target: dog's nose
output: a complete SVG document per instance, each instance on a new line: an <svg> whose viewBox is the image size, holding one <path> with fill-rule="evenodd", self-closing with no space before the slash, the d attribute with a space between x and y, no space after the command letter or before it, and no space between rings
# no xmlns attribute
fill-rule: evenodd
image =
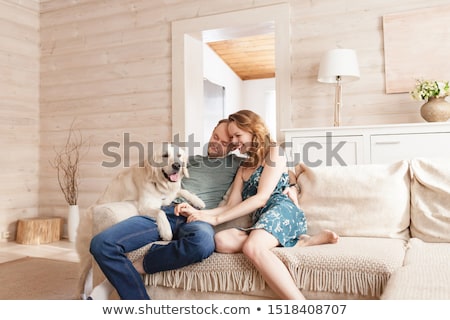
<svg viewBox="0 0 450 320"><path fill-rule="evenodd" d="M173 169L178 171L180 169L181 165L179 162L176 162L172 164L172 167Z"/></svg>

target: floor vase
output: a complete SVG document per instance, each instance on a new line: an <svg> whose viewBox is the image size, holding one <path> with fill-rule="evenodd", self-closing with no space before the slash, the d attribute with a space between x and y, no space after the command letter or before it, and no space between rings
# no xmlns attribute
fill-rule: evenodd
<svg viewBox="0 0 450 320"><path fill-rule="evenodd" d="M78 205L71 205L69 206L68 219L67 226L68 238L70 242L75 242L79 223L79 209Z"/></svg>

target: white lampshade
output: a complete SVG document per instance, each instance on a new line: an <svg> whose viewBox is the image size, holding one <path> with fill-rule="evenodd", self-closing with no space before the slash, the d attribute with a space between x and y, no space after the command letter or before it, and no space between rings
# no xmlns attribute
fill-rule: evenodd
<svg viewBox="0 0 450 320"><path fill-rule="evenodd" d="M341 82L348 82L360 79L360 75L359 68L357 58L355 51L350 49L342 49L333 49L326 52L322 57L320 64L318 76L318 81L325 83L337 83L337 77L339 76Z"/></svg>

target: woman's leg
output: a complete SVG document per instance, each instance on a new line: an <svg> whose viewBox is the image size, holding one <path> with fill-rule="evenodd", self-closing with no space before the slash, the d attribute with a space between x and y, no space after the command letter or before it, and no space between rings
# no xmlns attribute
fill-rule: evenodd
<svg viewBox="0 0 450 320"><path fill-rule="evenodd" d="M270 250L279 245L278 241L273 235L262 229L256 229L251 232L243 246L243 252L252 262L269 286L280 299L302 300L305 299L303 295L297 287L292 277L284 263Z"/></svg>
<svg viewBox="0 0 450 320"><path fill-rule="evenodd" d="M234 228L229 228L231 229L226 229L217 233L214 238L216 246L216 251L222 253L233 253L242 252L243 245L248 238L248 234L244 231Z"/></svg>
<svg viewBox="0 0 450 320"><path fill-rule="evenodd" d="M141 276L133 266L130 260L126 257L126 253L137 249L147 244L155 241L159 239L159 235L156 223L150 218L143 216L134 216L112 226L95 236L91 241L90 250L96 261L106 277L116 289L121 299L149 299Z"/></svg>
<svg viewBox="0 0 450 320"><path fill-rule="evenodd" d="M324 230L323 230L319 233L315 235L310 236L305 234L300 236L298 242L295 246L303 247L315 245L328 244L333 244L337 242L339 238L337 234L334 232L326 229Z"/></svg>

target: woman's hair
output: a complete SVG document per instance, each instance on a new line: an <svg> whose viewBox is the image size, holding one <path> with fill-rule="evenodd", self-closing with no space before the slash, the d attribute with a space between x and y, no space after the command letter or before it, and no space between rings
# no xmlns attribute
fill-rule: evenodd
<svg viewBox="0 0 450 320"><path fill-rule="evenodd" d="M228 119L230 122L234 122L237 127L242 130L251 134L252 136L252 141L250 146L247 146L247 151L248 157L242 164L247 167L255 167L264 160L269 151L269 148L275 144L270 137L270 133L263 119L259 115L252 111L248 110L241 110L230 115Z"/></svg>

